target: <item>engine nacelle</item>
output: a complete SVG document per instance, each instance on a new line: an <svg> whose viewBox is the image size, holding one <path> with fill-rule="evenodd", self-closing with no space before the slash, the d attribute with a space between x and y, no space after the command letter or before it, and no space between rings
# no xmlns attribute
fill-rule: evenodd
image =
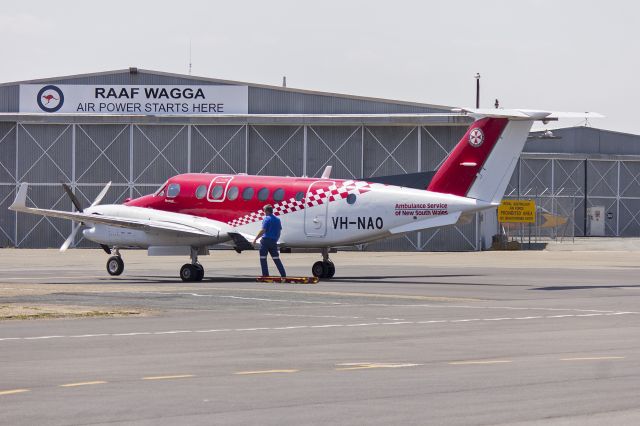
<svg viewBox="0 0 640 426"><path fill-rule="evenodd" d="M94 242L108 246L125 247L129 246L134 247L148 248L150 246L205 246L217 243L218 239L214 237L196 236L187 236L176 233L173 235L165 233L157 233L134 229L97 224L93 227L83 230L84 237Z"/></svg>

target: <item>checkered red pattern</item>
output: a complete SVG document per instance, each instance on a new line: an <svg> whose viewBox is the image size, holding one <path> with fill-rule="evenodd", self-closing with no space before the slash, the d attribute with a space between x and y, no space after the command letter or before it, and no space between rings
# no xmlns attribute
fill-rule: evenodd
<svg viewBox="0 0 640 426"><path fill-rule="evenodd" d="M302 210L306 208L344 199L350 194L362 194L371 190L370 183L359 181L348 180L340 183L331 185L326 188L319 188L314 190L303 199L299 201L293 198L283 201L274 205L274 215L280 216ZM264 213L261 211L256 211L241 217L228 221L228 224L234 227L241 226L260 221L264 219Z"/></svg>

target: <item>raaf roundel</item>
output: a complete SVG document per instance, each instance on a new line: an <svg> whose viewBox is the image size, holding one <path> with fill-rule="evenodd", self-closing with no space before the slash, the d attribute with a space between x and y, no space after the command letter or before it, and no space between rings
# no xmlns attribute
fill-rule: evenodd
<svg viewBox="0 0 640 426"><path fill-rule="evenodd" d="M171 177L155 193L118 204L100 205L109 187L109 183L89 207L83 209L69 186L63 186L78 211L70 212L26 207L28 183L22 183L11 210L39 215L68 219L75 222L72 233L62 246L62 252L68 248L80 228L85 238L101 245L111 256L107 263L107 271L114 276L122 273L124 266L120 250L128 248L145 248L149 255L190 255L191 261L182 267L180 276L185 280L202 280L205 271L197 256L209 254L209 247L220 244L230 245L238 251L253 249L251 242L259 231L263 217L262 208L267 203L274 205L274 214L281 218L283 229L279 243L282 249L316 249L323 257L312 269L315 275L326 279L334 275L335 267L329 258L329 249L361 244L409 232L457 224L464 216L494 207L500 202L534 121L554 120L561 116L584 117L585 113L554 113L542 111L489 109L485 110L459 110L452 115L467 114L475 120L423 190L358 180L331 179L329 166L321 178L189 173Z"/></svg>

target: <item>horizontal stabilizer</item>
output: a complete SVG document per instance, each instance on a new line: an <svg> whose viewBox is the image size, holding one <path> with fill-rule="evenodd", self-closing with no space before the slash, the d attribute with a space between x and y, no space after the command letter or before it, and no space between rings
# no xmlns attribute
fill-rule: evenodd
<svg viewBox="0 0 640 426"><path fill-rule="evenodd" d="M364 181L404 187L408 188L423 189L427 188L436 171L428 171L426 172L412 173L396 175L380 176L365 178Z"/></svg>
<svg viewBox="0 0 640 426"><path fill-rule="evenodd" d="M538 110L518 109L502 109L480 108L476 109L466 108L457 108L452 111L466 112L470 116L478 118L484 117L505 118L514 119L551 121L566 118L581 118L585 119L598 118L605 118L602 114L591 112L559 112Z"/></svg>

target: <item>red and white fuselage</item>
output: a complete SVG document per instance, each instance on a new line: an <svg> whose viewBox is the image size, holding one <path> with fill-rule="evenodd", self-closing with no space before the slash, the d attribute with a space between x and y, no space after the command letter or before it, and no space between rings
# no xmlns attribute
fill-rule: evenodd
<svg viewBox="0 0 640 426"><path fill-rule="evenodd" d="M288 247L313 248L343 246L363 243L415 230L457 223L460 215L491 207L490 203L464 197L422 190L351 180L237 175L183 174L171 178L157 193L129 201L122 205L99 205L84 211L89 213L135 219L179 223L213 235L208 240L206 236L195 236L176 239L168 238L161 233L154 235L144 230L138 231L105 225L97 225L84 231L85 237L101 244L146 247L157 245L210 245L230 241L229 231L252 237L259 232L264 214L261 210L265 204L273 204L275 214L281 218L283 228L279 244ZM167 194L170 186L179 189L176 194ZM203 191L206 195L200 198L196 197Z"/></svg>

